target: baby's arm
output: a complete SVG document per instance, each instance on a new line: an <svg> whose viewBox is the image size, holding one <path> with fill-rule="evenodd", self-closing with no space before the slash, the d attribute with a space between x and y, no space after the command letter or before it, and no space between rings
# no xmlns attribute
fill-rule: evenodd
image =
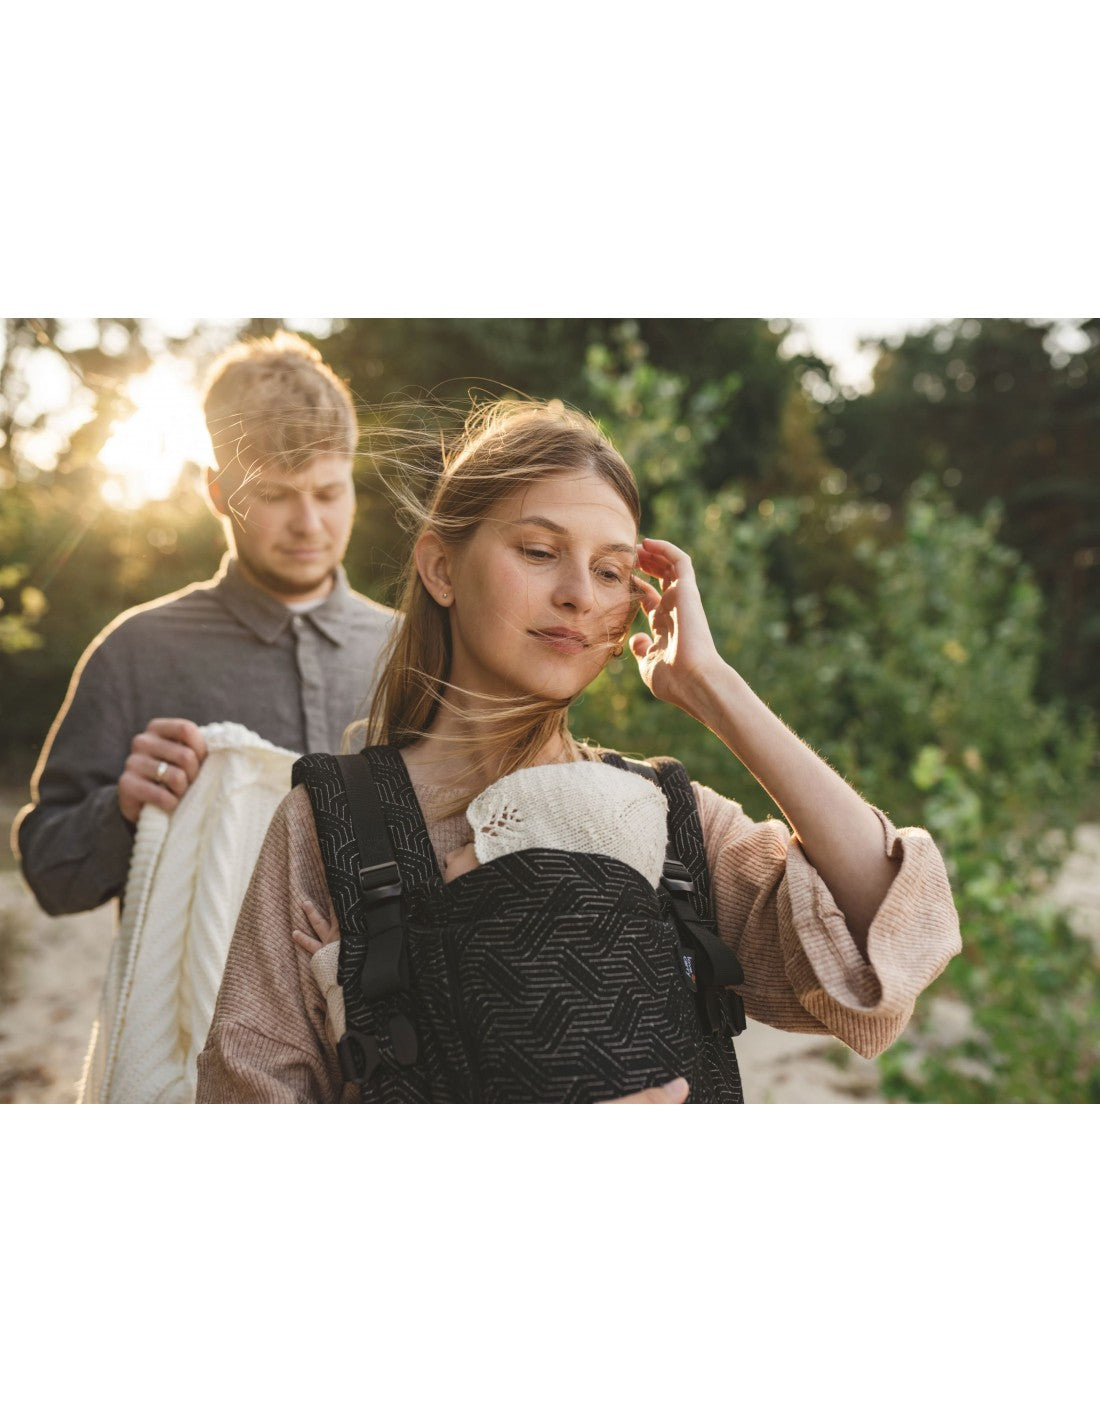
<svg viewBox="0 0 1100 1422"><path fill-rule="evenodd" d="M293 930L292 936L297 947L310 955L310 965L315 980L325 997L327 1008L327 1025L333 1044L337 1045L344 1034L346 1023L342 990L337 981L339 954L338 925L335 918L329 919L310 900L301 900L301 908L313 931Z"/></svg>

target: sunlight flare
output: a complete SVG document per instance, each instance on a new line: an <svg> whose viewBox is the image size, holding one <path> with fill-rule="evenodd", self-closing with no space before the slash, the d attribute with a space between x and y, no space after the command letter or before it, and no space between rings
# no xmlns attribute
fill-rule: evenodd
<svg viewBox="0 0 1100 1422"><path fill-rule="evenodd" d="M188 462L204 467L212 462L212 455L197 393L177 363L161 362L128 383L127 393L135 406L134 413L115 427L100 452L100 463L109 476L100 488L103 499L117 507L136 508L151 500L168 497Z"/></svg>

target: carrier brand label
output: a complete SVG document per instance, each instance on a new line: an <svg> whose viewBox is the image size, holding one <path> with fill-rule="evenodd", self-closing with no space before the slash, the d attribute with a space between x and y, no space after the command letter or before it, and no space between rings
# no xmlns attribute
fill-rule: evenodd
<svg viewBox="0 0 1100 1422"><path fill-rule="evenodd" d="M693 989L696 987L696 980L693 954L684 953L682 956L682 962L685 973L689 980Z"/></svg>

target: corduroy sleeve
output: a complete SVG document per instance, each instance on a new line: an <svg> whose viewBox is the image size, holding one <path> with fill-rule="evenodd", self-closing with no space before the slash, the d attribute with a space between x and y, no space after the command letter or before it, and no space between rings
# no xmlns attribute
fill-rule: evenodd
<svg viewBox="0 0 1100 1422"><path fill-rule="evenodd" d="M865 955L858 948L830 891L784 823L777 820L753 822L736 803L697 783L694 788L703 830L719 934L738 954L745 974L743 996L747 1015L770 1026L796 1032L831 1033L865 1057L874 1057L898 1038L908 1022L918 995L961 949L959 924L943 859L927 831L916 828L897 829L876 809L883 830L883 853L898 863L898 872L870 927Z"/></svg>
<svg viewBox="0 0 1100 1422"><path fill-rule="evenodd" d="M205 1047L197 1059L197 1102L202 1103L259 1103L336 1102L342 1098L343 1082L336 1051L326 1031L326 1001L312 973L309 957L295 946L291 934L294 928L310 929L299 905L306 897L331 913L320 853L306 791L298 787L283 800L274 815L241 908Z"/></svg>

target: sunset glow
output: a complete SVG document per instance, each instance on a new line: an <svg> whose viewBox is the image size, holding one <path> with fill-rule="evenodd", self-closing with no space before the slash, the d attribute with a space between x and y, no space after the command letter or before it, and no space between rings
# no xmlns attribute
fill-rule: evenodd
<svg viewBox="0 0 1100 1422"><path fill-rule="evenodd" d="M101 487L102 498L115 506L133 508L170 494L186 464L191 462L203 467L211 462L211 450L197 394L177 364L161 363L129 383L126 391L136 406L135 413L115 428L100 452L100 462L109 475Z"/></svg>

